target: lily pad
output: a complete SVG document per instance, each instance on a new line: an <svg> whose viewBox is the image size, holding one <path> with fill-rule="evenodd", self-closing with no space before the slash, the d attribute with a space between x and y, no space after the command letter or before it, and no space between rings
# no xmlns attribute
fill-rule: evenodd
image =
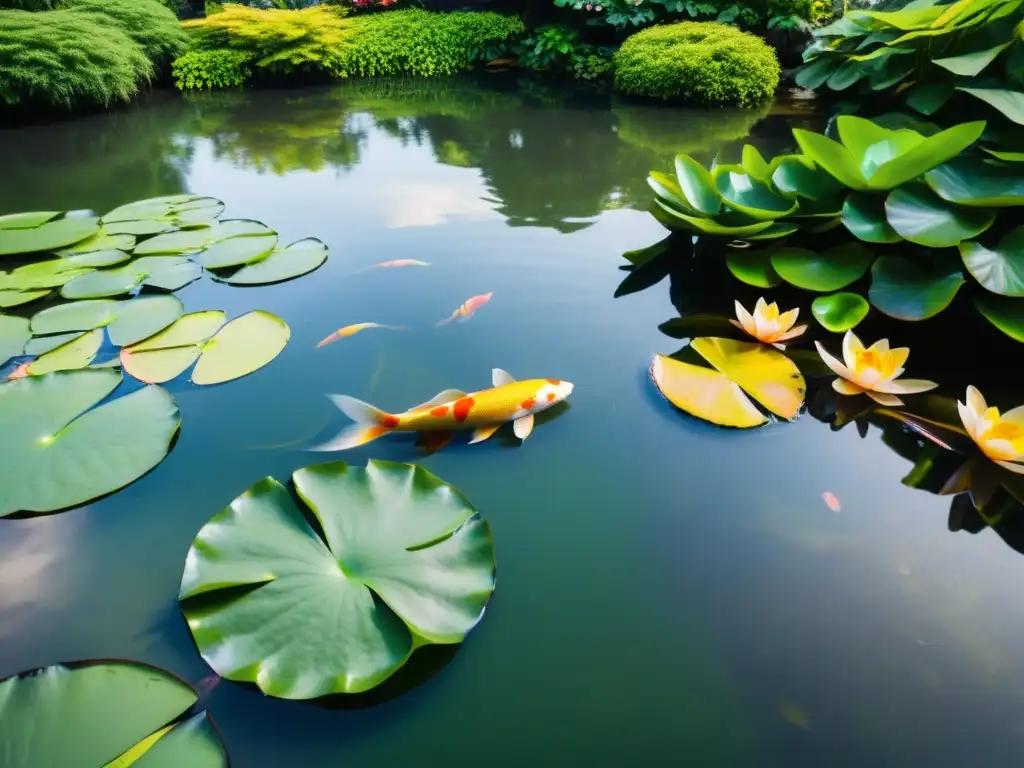
<svg viewBox="0 0 1024 768"><path fill-rule="evenodd" d="M36 228L58 216L61 212L50 211L46 212L28 212L8 214L0 216L0 230L9 229L17 229Z"/></svg>
<svg viewBox="0 0 1024 768"><path fill-rule="evenodd" d="M25 346L31 337L28 319L0 314L0 366L8 360L22 354Z"/></svg>
<svg viewBox="0 0 1024 768"><path fill-rule="evenodd" d="M842 333L855 327L867 316L870 306L867 300L858 294L849 292L842 292L815 298L811 307L811 312L820 325L829 331L836 333Z"/></svg>
<svg viewBox="0 0 1024 768"><path fill-rule="evenodd" d="M1017 299L989 294L975 296L974 302L977 309L990 323L1012 339L1024 343L1024 301Z"/></svg>
<svg viewBox="0 0 1024 768"><path fill-rule="evenodd" d="M729 248L726 257L726 265L729 271L738 279L747 284L763 288L769 288L774 287L781 283L782 279L771 264L771 256L770 251L745 248Z"/></svg>
<svg viewBox="0 0 1024 768"><path fill-rule="evenodd" d="M842 223L853 235L864 242L875 243L894 243L903 239L889 224L885 217L884 198L864 193L853 192L847 196L842 209Z"/></svg>
<svg viewBox="0 0 1024 768"><path fill-rule="evenodd" d="M98 251L118 250L128 252L132 251L135 246L136 240L135 236L126 234L114 235L107 233L101 229L98 233L67 248L60 249L55 252L62 257Z"/></svg>
<svg viewBox="0 0 1024 768"><path fill-rule="evenodd" d="M6 768L39 768L49 766L164 768L171 765L192 768L225 768L227 757L217 732L205 711L183 721L177 719L195 704L199 696L187 683L157 668L133 662L93 661L47 667L0 681L0 744L4 745Z"/></svg>
<svg viewBox="0 0 1024 768"><path fill-rule="evenodd" d="M732 208L756 221L773 221L795 212L798 206L798 201L777 195L768 183L747 173L739 166L724 165L716 167L712 173L717 188L723 200Z"/></svg>
<svg viewBox="0 0 1024 768"><path fill-rule="evenodd" d="M926 269L905 258L898 256L881 256L872 267L872 282L869 292L870 303L887 315L901 320L918 321L932 317L948 307L965 281L959 269Z"/></svg>
<svg viewBox="0 0 1024 768"><path fill-rule="evenodd" d="M298 469L292 477L295 488L323 532L323 537L310 526L288 489L269 476L246 491L200 530L187 556L180 591L181 607L201 654L221 677L254 683L266 694L291 700L370 690L395 673L422 644L458 644L481 619L494 587L495 565L491 530L462 494L419 466L370 460L366 468L351 468L339 461ZM235 587L249 587L240 597Z"/></svg>
<svg viewBox="0 0 1024 768"><path fill-rule="evenodd" d="M149 286L167 290L176 290L201 277L201 269L186 258L167 256L151 256L136 259L123 266L112 269L94 271L71 279L61 289L61 296L70 299L88 299L129 294L142 286Z"/></svg>
<svg viewBox="0 0 1024 768"><path fill-rule="evenodd" d="M316 270L325 262L328 256L328 247L317 238L306 238L282 248L277 248L268 255L239 269L229 276L214 276L219 281L232 284L267 284L289 280Z"/></svg>
<svg viewBox="0 0 1024 768"><path fill-rule="evenodd" d="M0 255L41 252L53 250L76 243L90 237L98 232L100 227L98 218L94 216L70 217L59 218L30 228L0 228Z"/></svg>
<svg viewBox="0 0 1024 768"><path fill-rule="evenodd" d="M158 235L137 245L135 251L136 256L149 255L184 255L198 252L209 246L229 239L251 237L276 237L276 233L260 222L246 219L232 219L214 222L209 226L184 230Z"/></svg>
<svg viewBox="0 0 1024 768"><path fill-rule="evenodd" d="M806 387L805 382L796 365L782 353L766 345L711 337L701 337L693 340L690 345L715 368L740 386L744 391L772 413L787 419L795 418L803 401Z"/></svg>
<svg viewBox="0 0 1024 768"><path fill-rule="evenodd" d="M962 208L945 201L923 184L908 184L890 193L885 202L885 210L888 223L901 237L916 244L937 248L957 246L963 241L972 239L989 228L995 220L995 212L986 209Z"/></svg>
<svg viewBox="0 0 1024 768"><path fill-rule="evenodd" d="M27 291L60 287L75 277L89 273L98 268L114 265L130 259L129 254L116 250L106 250L73 255L27 264L7 273L0 273L0 289L7 290Z"/></svg>
<svg viewBox="0 0 1024 768"><path fill-rule="evenodd" d="M960 205L976 207L1007 207L1024 206L1024 173L1013 166L982 159L976 156L965 156L948 162L926 174L925 181L934 192L946 201Z"/></svg>
<svg viewBox="0 0 1024 768"><path fill-rule="evenodd" d="M24 375L37 376L57 371L81 369L91 365L102 345L104 336L101 328L78 335L41 355L35 360L23 367Z"/></svg>
<svg viewBox="0 0 1024 768"><path fill-rule="evenodd" d="M858 243L847 243L820 253L800 248L781 247L771 251L771 263L777 273L787 282L800 288L818 292L832 292L847 286L859 279L866 273L874 258L873 254Z"/></svg>
<svg viewBox="0 0 1024 768"><path fill-rule="evenodd" d="M26 304L49 295L51 291L46 289L31 291L7 290L0 290L0 308L4 308L18 306Z"/></svg>
<svg viewBox="0 0 1024 768"><path fill-rule="evenodd" d="M277 246L278 238L276 234L260 236L233 237L211 244L199 254L198 260L201 265L209 269L232 267L261 261L267 259Z"/></svg>
<svg viewBox="0 0 1024 768"><path fill-rule="evenodd" d="M182 315L183 306L180 300L173 296L153 296L121 301L107 299L83 301L58 305L41 311L32 318L31 325L33 334L38 335L90 330L105 327L110 337L111 343L117 346L127 346L147 338L171 325Z"/></svg>
<svg viewBox="0 0 1024 768"><path fill-rule="evenodd" d="M45 513L76 506L130 484L159 464L166 455L171 441L180 424L177 406L171 396L160 387L146 387L97 407L121 382L121 374L108 368L54 373L23 378L0 386L0 431L6 443L5 459L0 465L0 517L19 511Z"/></svg>
<svg viewBox="0 0 1024 768"><path fill-rule="evenodd" d="M679 360L660 354L654 357L651 368L651 376L659 391L676 407L696 417L718 425L737 428L749 428L761 426L768 423L768 418L762 414L736 383L719 371Z"/></svg>
<svg viewBox="0 0 1024 768"><path fill-rule="evenodd" d="M682 230L700 234L738 238L749 236L765 231L775 224L771 221L755 221L751 223L735 225L721 222L715 219L687 215L670 207L658 198L652 211L656 219L665 226L674 230Z"/></svg>
<svg viewBox="0 0 1024 768"><path fill-rule="evenodd" d="M153 235L177 229L170 221L155 219L143 219L145 220L111 222L104 220L103 228L108 235L120 235L124 234L136 236Z"/></svg>
<svg viewBox="0 0 1024 768"><path fill-rule="evenodd" d="M970 273L983 287L992 292L1004 296L1019 297L1024 296L1024 226L1020 226L1004 236L997 246L991 249L975 241L961 243L959 247L963 262Z"/></svg>
<svg viewBox="0 0 1024 768"><path fill-rule="evenodd" d="M224 324L225 313L217 311L186 314L164 331L141 343L122 349L120 358L124 370L139 380L149 383L162 383L181 375L198 359L191 381L199 386L221 383L245 376L265 366L280 354L290 338L290 330L285 322L275 315L262 311L251 312Z"/></svg>

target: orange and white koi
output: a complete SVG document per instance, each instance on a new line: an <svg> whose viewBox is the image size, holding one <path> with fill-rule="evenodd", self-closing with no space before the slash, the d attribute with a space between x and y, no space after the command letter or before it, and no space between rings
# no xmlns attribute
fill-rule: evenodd
<svg viewBox="0 0 1024 768"><path fill-rule="evenodd" d="M397 259L378 263L372 266L372 268L394 268L414 266L418 266L425 267L430 265L430 262L414 259Z"/></svg>
<svg viewBox="0 0 1024 768"><path fill-rule="evenodd" d="M474 315L476 311L489 301L493 295L493 291L488 293L475 296L472 297L465 302L447 318L439 322L438 326L445 325L455 321L463 322L469 319Z"/></svg>
<svg viewBox="0 0 1024 768"><path fill-rule="evenodd" d="M398 414L386 413L369 404L345 395L328 396L341 411L357 423L348 427L332 440L311 450L332 451L349 449L369 442L393 431L419 432L425 443L435 448L443 447L457 430L474 429L470 443L480 442L490 437L505 423L512 421L515 435L524 441L532 431L535 414L565 400L573 390L573 383L554 379L535 379L518 382L501 368L492 371L492 388L468 394L456 389L444 390L425 402Z"/></svg>
<svg viewBox="0 0 1024 768"><path fill-rule="evenodd" d="M393 330L407 330L405 327L385 325L372 322L365 322L350 325L342 328L329 335L317 344L317 349L341 339L355 334L361 331L372 328L379 328Z"/></svg>

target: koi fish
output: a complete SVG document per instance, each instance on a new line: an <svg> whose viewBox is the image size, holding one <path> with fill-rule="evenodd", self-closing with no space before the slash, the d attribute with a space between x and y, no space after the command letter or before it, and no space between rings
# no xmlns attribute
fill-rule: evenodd
<svg viewBox="0 0 1024 768"><path fill-rule="evenodd" d="M488 293L475 296L472 297L465 302L447 318L439 322L438 326L446 325L455 321L463 322L471 318L477 310L489 301L493 295L493 291Z"/></svg>
<svg viewBox="0 0 1024 768"><path fill-rule="evenodd" d="M330 451L350 449L367 443L393 431L420 432L424 443L435 449L447 444L455 431L470 428L474 429L470 443L482 442L494 434L504 423L512 421L515 435L525 441L534 426L534 415L566 399L573 390L573 383L552 379L535 379L518 382L503 369L492 370L492 388L468 394L456 389L444 390L425 402L399 414L386 413L369 404L345 395L328 396L341 411L356 423L346 428L335 439L310 450Z"/></svg>
<svg viewBox="0 0 1024 768"><path fill-rule="evenodd" d="M385 325L372 322L365 322L347 326L336 331L316 344L318 349L342 338L353 335L363 330L371 328L380 328L394 330L406 330L404 327Z"/></svg>
<svg viewBox="0 0 1024 768"><path fill-rule="evenodd" d="M396 268L417 266L418 267L425 267L430 266L430 262L423 261L415 259L396 259L382 262L364 267L355 271L361 273L369 270L381 268Z"/></svg>
<svg viewBox="0 0 1024 768"><path fill-rule="evenodd" d="M837 497L833 493L826 491L821 494L821 497L830 510L837 513L841 511L841 505Z"/></svg>

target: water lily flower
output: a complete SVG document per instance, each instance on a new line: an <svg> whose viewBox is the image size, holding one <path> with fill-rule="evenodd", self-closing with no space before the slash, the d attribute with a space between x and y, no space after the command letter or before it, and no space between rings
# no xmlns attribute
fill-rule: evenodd
<svg viewBox="0 0 1024 768"><path fill-rule="evenodd" d="M738 300L734 303L738 320L729 319L731 323L759 341L781 347L780 342L800 336L806 331L807 325L794 326L800 308L796 308L780 314L777 303L767 304L763 297L756 302L753 314L747 312Z"/></svg>
<svg viewBox="0 0 1024 768"><path fill-rule="evenodd" d="M843 356L845 364L827 352L820 342L814 342L822 359L840 378L833 381L833 387L839 394L850 395L865 394L880 404L886 406L898 406L903 404L897 395L915 394L935 389L939 384L927 380L897 379L905 370L903 366L909 355L909 348L889 348L888 339L883 339L866 348L852 331L846 331L843 342Z"/></svg>
<svg viewBox="0 0 1024 768"><path fill-rule="evenodd" d="M1024 474L1024 464L1015 463L1024 459L1024 406L1020 406L1001 415L996 407L988 407L986 401L978 389L968 385L965 404L958 401L958 408L961 419L968 434L987 457L995 463L1016 473Z"/></svg>

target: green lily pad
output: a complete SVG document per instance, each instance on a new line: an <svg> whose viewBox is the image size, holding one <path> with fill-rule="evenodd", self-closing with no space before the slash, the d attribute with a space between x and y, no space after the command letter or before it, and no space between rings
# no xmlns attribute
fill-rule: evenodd
<svg viewBox="0 0 1024 768"><path fill-rule="evenodd" d="M127 235L140 236L153 235L175 230L176 228L170 221L157 219L142 219L144 220L111 222L104 220L103 229L109 235Z"/></svg>
<svg viewBox="0 0 1024 768"><path fill-rule="evenodd" d="M141 343L121 350L120 360L124 370L137 379L149 383L162 383L181 375L198 359L191 381L198 385L211 385L236 379L258 370L276 358L288 343L290 330L285 322L275 315L259 310L241 316L224 325L224 312L212 311L187 314L165 330Z"/></svg>
<svg viewBox="0 0 1024 768"><path fill-rule="evenodd" d="M140 221L161 219L171 217L174 208L170 202L159 200L142 200L129 203L118 207L103 215L102 220L103 224L117 223L131 221Z"/></svg>
<svg viewBox="0 0 1024 768"><path fill-rule="evenodd" d="M793 129L792 133L803 153L816 165L836 179L840 184L854 190L868 190L868 183L862 174L857 161L847 148L824 135L802 129Z"/></svg>
<svg viewBox="0 0 1024 768"><path fill-rule="evenodd" d="M44 766L81 766L89 768L166 768L171 765L192 768L225 768L228 760L219 736L205 711L178 723L177 719L198 701L198 694L185 682L157 668L138 663L114 661L91 661L46 667L0 681L0 744L4 744L5 768L40 768Z"/></svg>
<svg viewBox="0 0 1024 768"><path fill-rule="evenodd" d="M843 187L829 174L816 166L810 159L802 155L788 155L773 160L774 169L771 176L772 183L779 192L791 196L796 196L811 200L821 200L833 195Z"/></svg>
<svg viewBox="0 0 1024 768"><path fill-rule="evenodd" d="M0 314L0 366L8 360L22 354L25 346L31 337L31 333L28 320L21 317Z"/></svg>
<svg viewBox="0 0 1024 768"><path fill-rule="evenodd" d="M943 200L923 184L909 184L890 193L885 202L886 219L891 227L906 240L921 245L932 247L952 247L977 236L989 228L995 220L995 212L986 209L961 208Z"/></svg>
<svg viewBox="0 0 1024 768"><path fill-rule="evenodd" d="M23 354L35 357L43 355L69 342L82 336L82 332L71 332L58 334L33 337L24 345Z"/></svg>
<svg viewBox="0 0 1024 768"><path fill-rule="evenodd" d="M97 329L75 336L70 340L46 352L24 367L24 374L32 376L37 376L58 371L82 369L89 366L93 361L102 345L104 337L102 329Z"/></svg>
<svg viewBox="0 0 1024 768"><path fill-rule="evenodd" d="M756 221L773 221L794 212L799 205L796 201L776 194L768 183L760 180L745 172L738 166L725 165L716 167L712 174L717 188L723 200L732 208Z"/></svg>
<svg viewBox="0 0 1024 768"><path fill-rule="evenodd" d="M812 314L822 327L831 332L840 333L854 328L867 316L870 306L867 300L858 294L847 292L843 292L815 298L811 307Z"/></svg>
<svg viewBox="0 0 1024 768"><path fill-rule="evenodd" d="M165 389L149 386L95 408L121 383L121 373L108 369L61 372L23 378L0 386L0 430L6 445L5 459L0 465L0 517L21 511L37 513L50 512L75 506L129 485L162 461L180 424L177 406Z"/></svg>
<svg viewBox="0 0 1024 768"><path fill-rule="evenodd" d="M902 237L889 225L885 217L884 199L878 196L865 193L854 192L849 194L844 202L842 210L842 223L853 235L864 242L875 243L891 243L901 241Z"/></svg>
<svg viewBox="0 0 1024 768"><path fill-rule="evenodd" d="M960 205L978 207L1007 207L1024 206L1024 172L1015 167L984 160L979 157L966 156L954 159L928 172L925 177L926 184L942 199Z"/></svg>
<svg viewBox="0 0 1024 768"><path fill-rule="evenodd" d="M772 175L772 169L757 148L752 145L744 145L742 152L742 156L741 165L743 169L750 177L764 182L769 180Z"/></svg>
<svg viewBox="0 0 1024 768"><path fill-rule="evenodd" d="M277 248L263 258L248 264L228 276L214 276L219 281L232 284L249 285L274 283L289 280L316 270L325 262L328 256L328 247L317 238L306 238L282 248Z"/></svg>
<svg viewBox="0 0 1024 768"><path fill-rule="evenodd" d="M918 321L932 317L947 308L965 281L959 269L937 270L926 270L908 259L898 256L881 256L872 267L872 282L869 292L871 304L887 315L901 320Z"/></svg>
<svg viewBox="0 0 1024 768"><path fill-rule="evenodd" d="M785 237L797 231L798 227L795 223L774 221L768 228L759 231L753 234L744 235L743 239L754 242L759 241L778 239Z"/></svg>
<svg viewBox="0 0 1024 768"><path fill-rule="evenodd" d="M106 328L112 344L122 346L134 344L168 327L182 315L183 306L180 300L173 296L154 296L121 301L104 299L75 302L53 306L38 313L31 319L31 327L34 335L50 334Z"/></svg>
<svg viewBox="0 0 1024 768"><path fill-rule="evenodd" d="M0 290L0 308L19 306L49 295L51 291L47 289L30 291L6 290Z"/></svg>
<svg viewBox="0 0 1024 768"><path fill-rule="evenodd" d="M658 199L652 211L658 221L670 229L687 231L700 234L738 238L750 236L764 231L773 226L774 222L770 221L756 221L752 223L735 226L719 222L714 219L692 216L677 211Z"/></svg>
<svg viewBox="0 0 1024 768"><path fill-rule="evenodd" d="M135 236L126 234L114 235L105 232L101 229L98 233L67 248L56 250L57 255L63 257L99 251L106 251L115 250L127 252L131 252L135 246L136 242Z"/></svg>
<svg viewBox="0 0 1024 768"><path fill-rule="evenodd" d="M1005 151L982 147L983 151L1000 160L1007 162L1024 162L1024 152Z"/></svg>
<svg viewBox="0 0 1024 768"><path fill-rule="evenodd" d="M692 209L705 216L716 216L721 209L722 199L712 175L703 165L687 155L681 154L675 157L675 167L679 188Z"/></svg>
<svg viewBox="0 0 1024 768"><path fill-rule="evenodd" d="M1012 339L1024 343L1024 301L1014 298L999 296L986 293L974 297L974 302L977 309L990 323Z"/></svg>
<svg viewBox="0 0 1024 768"><path fill-rule="evenodd" d="M24 265L8 273L0 273L0 289L26 291L59 287L77 276L87 274L97 268L114 265L128 260L130 256L126 252L115 250L104 250L45 260Z"/></svg>
<svg viewBox="0 0 1024 768"><path fill-rule="evenodd" d="M211 244L198 255L198 261L204 268L213 269L231 267L252 263L267 259L277 246L278 238L276 234L261 236L255 236L235 237Z"/></svg>
<svg viewBox="0 0 1024 768"><path fill-rule="evenodd" d="M175 221L180 226L209 225L222 214L225 209L224 203L213 198L201 198L203 199L175 207Z"/></svg>
<svg viewBox="0 0 1024 768"><path fill-rule="evenodd" d="M992 292L1004 296L1019 297L1024 296L1024 226L1020 226L1008 233L995 248L991 249L975 241L961 243L959 247L962 259L969 272L983 287Z"/></svg>
<svg viewBox="0 0 1024 768"><path fill-rule="evenodd" d="M985 102L997 110L1008 119L1017 124L1024 125L1024 92L1015 91L1004 89L958 87L956 90L966 93Z"/></svg>
<svg viewBox="0 0 1024 768"><path fill-rule="evenodd" d="M58 216L60 212L49 211L47 212L28 212L9 214L0 216L0 230L9 229L30 229L38 227L48 222Z"/></svg>
<svg viewBox="0 0 1024 768"><path fill-rule="evenodd" d="M277 236L267 226L258 221L243 219L218 220L209 226L178 231L159 235L144 241L136 246L135 251L136 256L149 255L184 255L198 252L209 246L226 240L236 238Z"/></svg>
<svg viewBox="0 0 1024 768"><path fill-rule="evenodd" d="M781 283L782 279L771 264L771 253L767 250L731 248L727 250L726 265L729 271L738 279L747 284L762 288L772 288Z"/></svg>
<svg viewBox="0 0 1024 768"><path fill-rule="evenodd" d="M90 237L98 232L100 228L98 217L79 217L75 216L54 220L29 228L14 228L0 229L0 255L41 252L53 250L76 243Z"/></svg>
<svg viewBox="0 0 1024 768"><path fill-rule="evenodd" d="M202 272L198 266L184 257L166 256L149 256L135 259L124 265L113 269L93 271L70 279L61 289L61 296L70 299L88 299L129 294L144 285L167 290L176 290L200 277Z"/></svg>
<svg viewBox="0 0 1024 768"><path fill-rule="evenodd" d="M461 493L418 466L371 460L364 470L339 461L303 468L292 474L293 485L323 532L323 539L309 524L288 490L269 476L246 491L200 530L186 559L179 597L195 642L206 661L224 678L254 683L267 695L290 699L307 699L329 694L365 692L394 674L422 644L459 644L482 617L495 583L495 561L490 528ZM236 586L251 587L239 597ZM188 599L203 595L201 603Z"/></svg>
<svg viewBox="0 0 1024 768"><path fill-rule="evenodd" d="M820 254L806 249L785 247L773 249L770 253L772 267L787 282L800 288L818 292L832 292L847 286L859 279L866 273L875 255L857 243L849 243L831 249Z"/></svg>
<svg viewBox="0 0 1024 768"><path fill-rule="evenodd" d="M689 204L677 182L664 173L657 171L651 171L647 180L649 185L654 192L672 206L690 215L702 215Z"/></svg>

